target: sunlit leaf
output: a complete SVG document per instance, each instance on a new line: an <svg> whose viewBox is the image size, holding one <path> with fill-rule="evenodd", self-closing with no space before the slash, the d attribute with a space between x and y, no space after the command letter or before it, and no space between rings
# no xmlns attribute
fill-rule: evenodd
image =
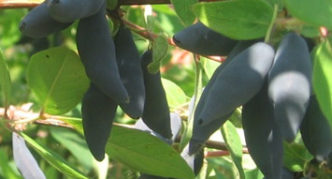
<svg viewBox="0 0 332 179"><path fill-rule="evenodd" d="M182 89L176 84L169 80L162 78L162 83L166 93L166 96L168 104L171 108L175 108L181 105L182 105L187 102L188 98Z"/></svg>
<svg viewBox="0 0 332 179"><path fill-rule="evenodd" d="M148 69L150 73L156 73L159 71L160 65L162 61L166 56L168 51L168 43L166 37L159 35L157 38L156 37L152 43L152 58L153 58L152 62L148 65Z"/></svg>
<svg viewBox="0 0 332 179"><path fill-rule="evenodd" d="M170 146L156 137L153 136L145 132L134 129L131 129L117 126L113 126L110 138L106 148L107 153L110 157L122 162L132 168L147 174L175 178L187 178L189 179L194 177L193 173L191 169L177 152Z"/></svg>
<svg viewBox="0 0 332 179"><path fill-rule="evenodd" d="M220 64L220 63L203 57L201 57L201 61L203 58L203 65L204 71L208 78L210 79L217 68Z"/></svg>
<svg viewBox="0 0 332 179"><path fill-rule="evenodd" d="M192 5L198 2L198 0L171 0L172 5L173 4L175 11L185 25L190 25L194 22L195 18L194 14L192 10Z"/></svg>
<svg viewBox="0 0 332 179"><path fill-rule="evenodd" d="M121 126L117 125L113 125L109 140L106 146L106 152L109 156L111 158L121 162L125 164L131 168L144 173L153 175L177 178L183 178L190 179L195 177L191 169L187 164L182 158L179 153L170 146L156 137L149 134L149 133L135 129ZM82 128L76 119L72 120L68 118L60 120L62 120L70 124L74 124L78 130L82 129Z"/></svg>
<svg viewBox="0 0 332 179"><path fill-rule="evenodd" d="M74 108L81 100L89 85L89 81L87 77L83 66L78 55L73 51L65 47L55 47L40 52L32 56L27 71L27 79L30 87L37 97L41 105L46 113L55 114L62 114Z"/></svg>
<svg viewBox="0 0 332 179"><path fill-rule="evenodd" d="M304 170L305 163L311 160L313 157L307 150L304 145L299 144L295 143L290 143L284 142L284 158L283 162L285 167L292 171L300 172Z"/></svg>
<svg viewBox="0 0 332 179"><path fill-rule="evenodd" d="M234 179L238 177L237 173L236 168L229 157L217 157L213 158L209 158L207 159L209 166L213 168L215 173L216 173L216 178L224 179Z"/></svg>
<svg viewBox="0 0 332 179"><path fill-rule="evenodd" d="M255 39L259 38L264 37L266 33L271 20L272 20L273 10L272 6L268 2L264 0L228 0L230 1L225 1L202 3L194 4L193 9L195 14L203 24L210 28L231 38L242 40Z"/></svg>
<svg viewBox="0 0 332 179"><path fill-rule="evenodd" d="M332 126L332 69L332 50L331 41L326 40L326 41L320 44L315 52L314 57L313 80L313 87L318 101L320 105L320 107L322 111L328 120L330 124L331 128Z"/></svg>
<svg viewBox="0 0 332 179"><path fill-rule="evenodd" d="M291 14L292 15L310 24L318 26L325 26L331 29L332 27L332 0L314 0L316 1L308 0L285 0L285 4L287 8L287 9Z"/></svg>
<svg viewBox="0 0 332 179"><path fill-rule="evenodd" d="M244 171L242 165L242 145L241 140L237 132L235 127L230 121L226 121L221 128L221 132L225 141L227 149L228 149L230 153L234 163L238 170L239 175L241 179L244 179L245 177Z"/></svg>

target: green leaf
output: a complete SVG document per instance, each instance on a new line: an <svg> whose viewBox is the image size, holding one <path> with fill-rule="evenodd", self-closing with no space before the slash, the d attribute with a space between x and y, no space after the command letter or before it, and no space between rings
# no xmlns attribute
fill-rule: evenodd
<svg viewBox="0 0 332 179"><path fill-rule="evenodd" d="M171 0L172 5L173 4L175 11L185 25L190 25L194 22L195 18L195 16L192 10L192 5L198 2L198 0Z"/></svg>
<svg viewBox="0 0 332 179"><path fill-rule="evenodd" d="M0 150L0 170L1 168L0 174L1 172L0 179L1 177L2 176L8 179L20 179L22 178L18 172L17 169L13 169L11 165L10 164L8 156L8 151L5 151L2 147Z"/></svg>
<svg viewBox="0 0 332 179"><path fill-rule="evenodd" d="M50 128L50 132L53 138L57 141L62 144L62 146L69 150L74 157L89 171L93 168L93 158L84 139L76 133L74 131L63 128Z"/></svg>
<svg viewBox="0 0 332 179"><path fill-rule="evenodd" d="M152 15L147 15L146 18L146 28L149 32L153 32L154 29L158 23L157 20L157 18L151 14Z"/></svg>
<svg viewBox="0 0 332 179"><path fill-rule="evenodd" d="M65 47L55 47L40 52L32 56L27 69L27 78L29 86L37 97L45 112L51 114L62 114L67 112L76 106L81 100L89 85L89 81L87 77L83 66L78 55L73 51Z"/></svg>
<svg viewBox="0 0 332 179"><path fill-rule="evenodd" d="M6 107L8 107L10 102L11 87L11 83L9 71L6 63L4 59L4 56L0 48L0 88L1 88L4 105Z"/></svg>
<svg viewBox="0 0 332 179"><path fill-rule="evenodd" d="M125 8L126 12L124 18L125 18L129 21L134 23L139 26L146 27L146 23L145 19L146 21L144 14L144 8L132 8L129 6L123 6L120 8ZM135 34L134 32L133 34Z"/></svg>
<svg viewBox="0 0 332 179"><path fill-rule="evenodd" d="M165 90L166 94L167 102L171 109L173 108L173 109L182 105L187 102L188 98L184 92L178 85L171 81L166 79L162 78L162 82L164 89L166 89L168 90Z"/></svg>
<svg viewBox="0 0 332 179"><path fill-rule="evenodd" d="M83 132L82 119L78 118L70 117L63 116L59 116L57 119L62 121L70 125L77 131L81 134L83 134Z"/></svg>
<svg viewBox="0 0 332 179"><path fill-rule="evenodd" d="M23 8L19 9L19 8L14 9L16 10L8 9L2 9L1 12L1 16L7 18L0 18L0 24L1 28L0 33L1 31L1 37L0 46L4 48L11 48L15 45L14 44L18 42L22 35L18 27L22 18L27 13L27 9ZM3 2L5 1L0 1Z"/></svg>
<svg viewBox="0 0 332 179"><path fill-rule="evenodd" d="M304 21L310 24L318 26L325 26L329 28L330 30L332 27L332 0L314 0L316 1L308 0L285 0L285 4L288 10L291 14L299 19Z"/></svg>
<svg viewBox="0 0 332 179"><path fill-rule="evenodd" d="M264 176L259 169L255 168L257 169L247 170L245 170L245 175L246 179L263 179L264 177Z"/></svg>
<svg viewBox="0 0 332 179"><path fill-rule="evenodd" d="M209 79L211 78L213 74L220 64L221 63L205 58L206 57L201 57L201 60L203 60L203 66L205 73Z"/></svg>
<svg viewBox="0 0 332 179"><path fill-rule="evenodd" d="M174 178L183 178L190 179L195 177L191 169L178 153L170 146L156 137L142 131L121 126L117 125L113 125L110 137L106 146L106 152L109 156L111 158L121 162L130 167L141 172L149 174ZM77 126L74 128L81 130L82 128L78 122L79 120L72 118L65 118L59 119L66 122Z"/></svg>
<svg viewBox="0 0 332 179"><path fill-rule="evenodd" d="M170 146L156 137L153 136L145 132L134 129L126 128L125 127L113 126L110 138L106 147L106 151L109 156L125 164L130 167L139 171L143 173L160 176L174 178L185 178L187 179L194 178L194 175L191 169L178 153Z"/></svg>
<svg viewBox="0 0 332 179"><path fill-rule="evenodd" d="M20 134L31 147L44 159L51 165L59 171L64 174L70 177L77 178L87 179L87 177L86 177L82 174L69 165L63 158L56 153L42 145L37 143L37 142L25 134L24 133L20 133Z"/></svg>
<svg viewBox="0 0 332 179"><path fill-rule="evenodd" d="M332 126L332 69L332 50L331 41L326 40L326 41L320 44L315 52L314 57L313 80L313 87L322 111L328 120L330 124L331 128Z"/></svg>
<svg viewBox="0 0 332 179"><path fill-rule="evenodd" d="M258 169L254 161L250 155L251 154L243 154L242 159L242 165L244 169L245 177L247 179L263 179L264 177L263 173Z"/></svg>
<svg viewBox="0 0 332 179"><path fill-rule="evenodd" d="M284 155L283 160L284 166L288 168L289 170L297 172L300 172L304 170L305 163L311 160L313 157L307 150L303 144L302 145L297 143L289 143L285 142L283 143L284 149Z"/></svg>
<svg viewBox="0 0 332 179"><path fill-rule="evenodd" d="M233 162L232 164L232 160L228 157L219 157L217 158L207 158L208 164L209 166L213 167L216 174L216 178L225 179L233 179L237 178L236 173L237 173L235 167Z"/></svg>
<svg viewBox="0 0 332 179"><path fill-rule="evenodd" d="M240 107L236 108L236 109L228 119L236 128L242 128L242 111L241 107Z"/></svg>
<svg viewBox="0 0 332 179"><path fill-rule="evenodd" d="M225 141L227 149L228 149L230 153L234 163L237 168L241 179L243 179L245 178L245 174L242 165L242 144L239 136L234 125L229 121L226 121L221 128L221 132Z"/></svg>
<svg viewBox="0 0 332 179"><path fill-rule="evenodd" d="M153 11L157 14L156 17L159 24L159 26L162 30L162 32L168 34L166 35L171 36L173 35L184 28L184 25L180 18L177 15L173 8L169 8L171 7L167 4L162 4L164 5L153 5Z"/></svg>
<svg viewBox="0 0 332 179"><path fill-rule="evenodd" d="M234 39L244 40L255 39L259 38L264 37L268 29L270 23L272 19L273 12L273 8L267 1L263 0L228 0L230 1L215 2L203 3L199 3L193 6L194 12L201 22L210 28L227 36Z"/></svg>
<svg viewBox="0 0 332 179"><path fill-rule="evenodd" d="M314 26L310 25L304 25L301 30L301 34L306 37L312 38L316 38L320 36L320 32L319 27Z"/></svg>
<svg viewBox="0 0 332 179"><path fill-rule="evenodd" d="M153 40L152 45L152 58L153 58L152 62L148 65L148 69L150 73L157 73L159 70L161 62L167 55L168 49L168 42L165 36L159 35L158 37Z"/></svg>

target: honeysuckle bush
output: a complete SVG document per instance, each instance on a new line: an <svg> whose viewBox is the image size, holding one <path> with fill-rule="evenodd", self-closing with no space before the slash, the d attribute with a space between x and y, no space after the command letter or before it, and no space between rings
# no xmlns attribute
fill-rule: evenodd
<svg viewBox="0 0 332 179"><path fill-rule="evenodd" d="M94 159L83 136L81 101L90 83L77 50L75 38L78 20L64 30L53 33L47 37L34 39L23 35L19 29L20 22L29 11L29 8L0 9L0 95L0 174L1 178L122 178L138 178L144 174L173 178L189 179L194 178L263 178L264 176L248 152L243 132L241 114L242 106L238 107L223 125L210 138L204 147L204 157L202 167L196 175L180 154L190 140L194 116L194 109L204 88L212 77L214 72L226 57L204 56L179 48L176 41L172 42L172 35L198 22L218 33L235 41L246 41L251 40L264 41L269 44L276 50L284 35L291 31L296 33L306 40L309 47L312 63L312 91L316 96L320 109L332 128L332 80L332 39L329 32L332 28L332 0L232 0L205 2L194 0L171 0L169 4L148 5L154 0L143 5L125 5L126 0L119 1L120 6L114 1L107 1L107 20L113 36L117 33L120 25L118 14L126 26L131 29L140 56L149 48L153 50L153 62L149 66L149 71L153 73L160 71L170 111L179 115L182 121L179 134L171 146L157 135L135 129L136 120L132 119L118 107L111 133L105 148L107 156L100 162ZM319 160L309 152L298 132L293 142L283 142L283 151L282 178L331 178L332 155ZM321 139L331 144L331 135ZM14 1L25 4L43 1Z"/></svg>

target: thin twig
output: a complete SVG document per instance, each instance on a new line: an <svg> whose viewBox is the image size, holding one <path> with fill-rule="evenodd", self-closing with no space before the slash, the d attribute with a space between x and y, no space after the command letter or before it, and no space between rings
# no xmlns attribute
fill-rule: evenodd
<svg viewBox="0 0 332 179"><path fill-rule="evenodd" d="M60 120L54 119L44 119L42 120L35 120L34 123L43 125L54 126L67 128L72 129L74 129L74 127Z"/></svg>
<svg viewBox="0 0 332 179"><path fill-rule="evenodd" d="M226 151L228 151L226 144L223 142L216 141L212 140L209 140L205 142L205 147L213 149L221 150ZM177 136L175 140L176 143L179 143L181 138L181 136ZM245 153L248 153L248 149L244 146L242 150L244 154Z"/></svg>
<svg viewBox="0 0 332 179"><path fill-rule="evenodd" d="M230 155L229 151L220 150L218 151L209 151L205 153L204 157L207 158L219 157L226 156Z"/></svg>
<svg viewBox="0 0 332 179"><path fill-rule="evenodd" d="M0 9L19 8L32 8L38 5L42 2L43 2L42 0L39 2L35 1L23 0L0 0ZM119 0L119 5L138 5L157 4L171 4L170 0ZM222 0L198 0L201 2L209 2L220 1Z"/></svg>
<svg viewBox="0 0 332 179"><path fill-rule="evenodd" d="M158 37L158 35L154 33L150 32L143 27L142 27L127 20L123 19L122 18L122 22L133 31L139 35L147 39L152 40L153 40ZM225 57L219 56L204 56L204 57L217 62L223 62L225 59ZM169 45L177 47L175 43L174 43L172 38L168 38L167 40Z"/></svg>
<svg viewBox="0 0 332 179"><path fill-rule="evenodd" d="M206 142L205 145L206 147L220 150L224 150L226 151L228 150L225 143L220 142L211 140L210 140Z"/></svg>
<svg viewBox="0 0 332 179"><path fill-rule="evenodd" d="M119 4L122 5L137 5L154 4L171 4L170 0L119 0ZM222 0L198 0L201 2L209 2L220 1Z"/></svg>
<svg viewBox="0 0 332 179"><path fill-rule="evenodd" d="M124 19L122 19L122 22L133 31L139 35L147 39L153 41L156 37L157 39L158 35L151 32L150 32L144 28L131 22ZM173 45L169 42L172 40L168 40L170 45Z"/></svg>
<svg viewBox="0 0 332 179"><path fill-rule="evenodd" d="M40 4L40 2L33 2L25 0L0 0L0 9L15 8L31 8L36 6ZM158 35L150 32L148 31L144 28L128 21L123 19L123 22L132 30L143 37L148 39L151 40L158 37ZM118 5L135 5L154 4L169 4L171 0L120 0ZM211 60L218 62L223 62L224 58L223 57L213 56L203 56ZM173 38L167 38L169 45L176 46L172 39ZM210 2L215 1L221 1L219 0L199 0L202 1Z"/></svg>
<svg viewBox="0 0 332 179"><path fill-rule="evenodd" d="M219 150L215 151L210 151L206 152L204 156L206 157L204 158L211 158L216 157L229 156L230 154L230 152L226 150ZM248 154L248 150L247 148L243 148L242 152L245 154Z"/></svg>
<svg viewBox="0 0 332 179"><path fill-rule="evenodd" d="M20 0L0 0L0 9L5 9L22 8L32 8L39 5L41 3L39 2L34 1Z"/></svg>
<svg viewBox="0 0 332 179"><path fill-rule="evenodd" d="M15 123L20 124L24 124L20 121L25 121L28 123L32 122L36 124L46 125L49 126L62 127L67 128L74 129L74 127L67 123L62 121L63 120L59 120L60 116L46 115L45 113L45 119L26 120L27 119L34 118L40 114L29 111L21 110L20 107L16 107L18 108L12 106L12 108L8 111L14 114L11 119L7 122L14 124L15 126ZM214 149L228 151L228 150L225 143L216 141L208 140L205 144L206 147ZM4 108L0 108L0 118L5 116L4 115ZM119 125L125 127L133 128L132 125L128 125L118 124ZM244 153L248 153L246 148L242 148ZM178 137L175 142L179 142L180 141L180 137Z"/></svg>

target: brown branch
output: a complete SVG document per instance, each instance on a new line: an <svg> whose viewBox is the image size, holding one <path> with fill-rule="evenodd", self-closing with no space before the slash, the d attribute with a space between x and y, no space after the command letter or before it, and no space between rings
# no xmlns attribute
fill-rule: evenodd
<svg viewBox="0 0 332 179"><path fill-rule="evenodd" d="M220 150L226 150L226 151L228 150L225 143L220 142L216 141L215 141L209 140L211 141L207 141L205 144L206 147Z"/></svg>
<svg viewBox="0 0 332 179"><path fill-rule="evenodd" d="M25 0L0 0L0 9L11 8L31 8L36 6L40 4L40 2ZM156 34L152 33L148 31L144 28L128 21L124 20L123 21L124 25L125 24L131 29L138 34L147 39L152 40L159 36ZM119 0L119 5L134 5L153 4L169 4L171 0ZM203 56L211 60L218 62L222 62L226 59L224 57L216 56ZM167 38L169 45L175 46L177 45L173 42L172 38ZM222 1L220 0L199 0L209 2L213 1Z"/></svg>
<svg viewBox="0 0 332 179"><path fill-rule="evenodd" d="M4 9L17 8L32 8L39 5L40 3L40 2L24 0L0 0L0 9Z"/></svg>
<svg viewBox="0 0 332 179"><path fill-rule="evenodd" d="M17 107L11 106L8 111L8 113L13 113L9 115L10 117L9 123L13 122L12 125L15 122L18 122L18 125L24 125L24 126L28 123L32 122L36 124L51 126L62 127L67 128L74 129L74 127L61 120L58 119L58 116L54 116L45 114L43 119L32 120L32 121L26 119L33 119L41 115L39 114L41 113L36 113L32 112L25 108L24 109L24 104L22 108L21 106ZM228 151L228 150L225 143L216 141L208 140L205 144L206 147L219 150ZM0 108L0 118L5 116L4 115L4 108ZM125 127L133 128L133 125L114 124ZM248 153L248 151L246 147L243 148L243 153ZM175 142L179 142L181 137L177 137ZM15 129L15 126L13 126L13 129ZM26 120L26 123L24 123L25 121ZM19 122L21 121L22 123Z"/></svg>
<svg viewBox="0 0 332 179"><path fill-rule="evenodd" d="M170 0L118 0L119 5L138 5L153 4L169 4L171 3Z"/></svg>
<svg viewBox="0 0 332 179"><path fill-rule="evenodd" d="M203 156L206 158L210 158L217 157L227 156L230 155L229 151L225 151L222 150L218 151L211 151L205 152L207 153Z"/></svg>
<svg viewBox="0 0 332 179"><path fill-rule="evenodd" d="M15 8L31 8L36 6L40 4L44 0L40 0L40 2L35 1L23 0L0 0L0 9ZM119 0L119 5L143 5L152 4L150 5L157 4L171 4L170 0ZM220 1L222 0L198 0L201 2L209 2Z"/></svg>
<svg viewBox="0 0 332 179"><path fill-rule="evenodd" d="M214 149L225 151L229 152L228 151L228 149L225 143L217 141L211 140L209 140L205 142L205 147L209 148ZM181 136L177 136L175 140L176 143L180 142L181 138ZM248 153L248 149L245 147L243 147L243 153Z"/></svg>
<svg viewBox="0 0 332 179"><path fill-rule="evenodd" d="M158 37L158 35L154 33L150 32L144 28L127 20L123 19L122 18L122 22L133 31L139 35L147 39L152 40L153 40ZM223 62L225 59L225 57L219 56L207 56L201 55L204 56L204 57L217 62ZM174 43L172 38L168 38L167 40L169 45L177 47L175 43Z"/></svg>
<svg viewBox="0 0 332 179"><path fill-rule="evenodd" d="M207 158L220 157L225 156L229 156L230 154L230 152L226 150L219 150L217 151L209 151L205 153L204 157ZM248 150L247 148L243 148L242 152L246 154L248 154Z"/></svg>
<svg viewBox="0 0 332 179"><path fill-rule="evenodd" d="M150 32L144 28L138 25L124 19L122 19L122 22L133 31L139 35L143 37L152 41L153 40L158 37L158 35L151 32ZM170 40L168 40L170 44L171 46L171 44Z"/></svg>
<svg viewBox="0 0 332 179"><path fill-rule="evenodd" d="M214 141L210 140L206 142L205 145L206 147L210 148L217 149L225 151L229 151L228 150L225 143L220 142L216 141ZM242 152L244 153L248 153L248 149L245 147L243 147Z"/></svg>
<svg viewBox="0 0 332 179"><path fill-rule="evenodd" d="M52 126L62 127L72 129L74 129L74 127L60 120L49 118L48 119L36 120L35 119L34 123L43 125Z"/></svg>

